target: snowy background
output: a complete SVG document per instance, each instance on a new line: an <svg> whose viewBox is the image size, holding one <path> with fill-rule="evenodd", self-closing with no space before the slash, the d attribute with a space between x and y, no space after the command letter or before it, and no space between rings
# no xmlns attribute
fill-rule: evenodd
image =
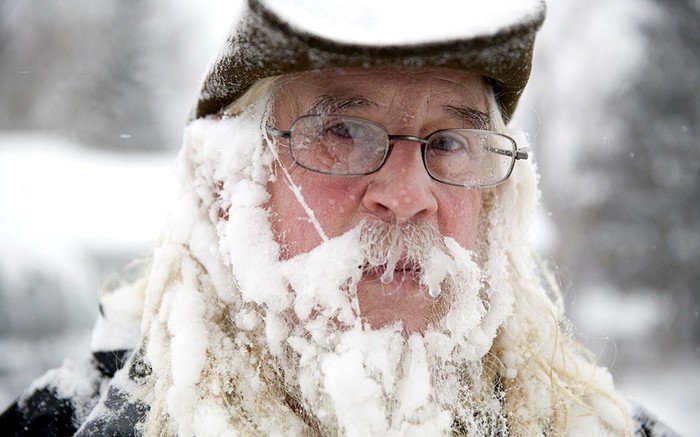
<svg viewBox="0 0 700 437"><path fill-rule="evenodd" d="M126 272L131 261L148 257L175 192L172 164L179 147L181 131L209 58L214 54L236 9L229 1L209 0L204 7L185 0L145 0L136 4L114 0L90 1L0 0L0 410L10 403L34 378L67 359L86 355L90 329L96 315L98 290L113 279L112 272ZM549 17L539 37L532 81L513 122L531 133L542 175L543 203L534 234L544 253L556 263L570 313L581 339L598 353L603 364L611 367L623 392L652 410L685 436L700 436L700 272L696 261L700 256L700 0L611 0L595 2L574 0L550 2Z"/></svg>

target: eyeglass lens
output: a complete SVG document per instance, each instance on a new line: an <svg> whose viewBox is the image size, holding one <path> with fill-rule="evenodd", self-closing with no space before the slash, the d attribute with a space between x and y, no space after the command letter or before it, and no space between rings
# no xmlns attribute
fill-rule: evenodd
<svg viewBox="0 0 700 437"><path fill-rule="evenodd" d="M338 175L362 175L376 171L382 165L389 146L387 133L381 126L368 121L338 116L308 116L297 119L291 130L292 156L297 163L311 170Z"/></svg>

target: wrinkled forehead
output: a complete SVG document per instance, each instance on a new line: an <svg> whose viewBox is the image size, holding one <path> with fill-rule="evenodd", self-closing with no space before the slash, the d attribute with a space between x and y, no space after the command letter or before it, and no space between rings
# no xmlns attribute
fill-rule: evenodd
<svg viewBox="0 0 700 437"><path fill-rule="evenodd" d="M273 100L273 115L282 122L287 114L300 115L311 112L337 112L345 109L343 105L355 105L376 106L378 110L388 111L399 108L413 108L450 105L457 107L469 107L486 112L488 108L487 98L488 88L485 79L475 74L461 70L442 68L417 69L405 68L387 68L349 69L329 69L292 74L281 76Z"/></svg>

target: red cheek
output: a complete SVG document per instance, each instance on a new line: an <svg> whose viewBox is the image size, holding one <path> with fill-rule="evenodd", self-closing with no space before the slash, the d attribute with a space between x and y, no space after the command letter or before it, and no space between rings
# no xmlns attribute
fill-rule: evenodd
<svg viewBox="0 0 700 437"><path fill-rule="evenodd" d="M474 248L476 244L479 219L482 207L481 193L477 191L464 192L462 188L458 191L442 198L439 208L438 215L440 223L440 229L444 236L452 237L464 247L470 249Z"/></svg>
<svg viewBox="0 0 700 437"><path fill-rule="evenodd" d="M359 178L343 178L320 175L312 180L307 180L302 186L302 194L309 207L313 210L322 227L331 237L349 229L343 229L361 208L361 204L363 181Z"/></svg>

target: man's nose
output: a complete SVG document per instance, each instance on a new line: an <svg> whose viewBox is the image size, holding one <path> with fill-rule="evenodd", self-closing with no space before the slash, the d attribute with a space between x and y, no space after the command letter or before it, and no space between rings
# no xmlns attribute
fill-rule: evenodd
<svg viewBox="0 0 700 437"><path fill-rule="evenodd" d="M436 214L438 206L437 200L433 192L434 183L428 174L422 161L420 144L410 141L396 141L386 162L379 171L371 175L367 176L370 180L363 197L363 205L371 213L385 220L394 220L398 222L405 222L415 218L426 218Z"/></svg>

